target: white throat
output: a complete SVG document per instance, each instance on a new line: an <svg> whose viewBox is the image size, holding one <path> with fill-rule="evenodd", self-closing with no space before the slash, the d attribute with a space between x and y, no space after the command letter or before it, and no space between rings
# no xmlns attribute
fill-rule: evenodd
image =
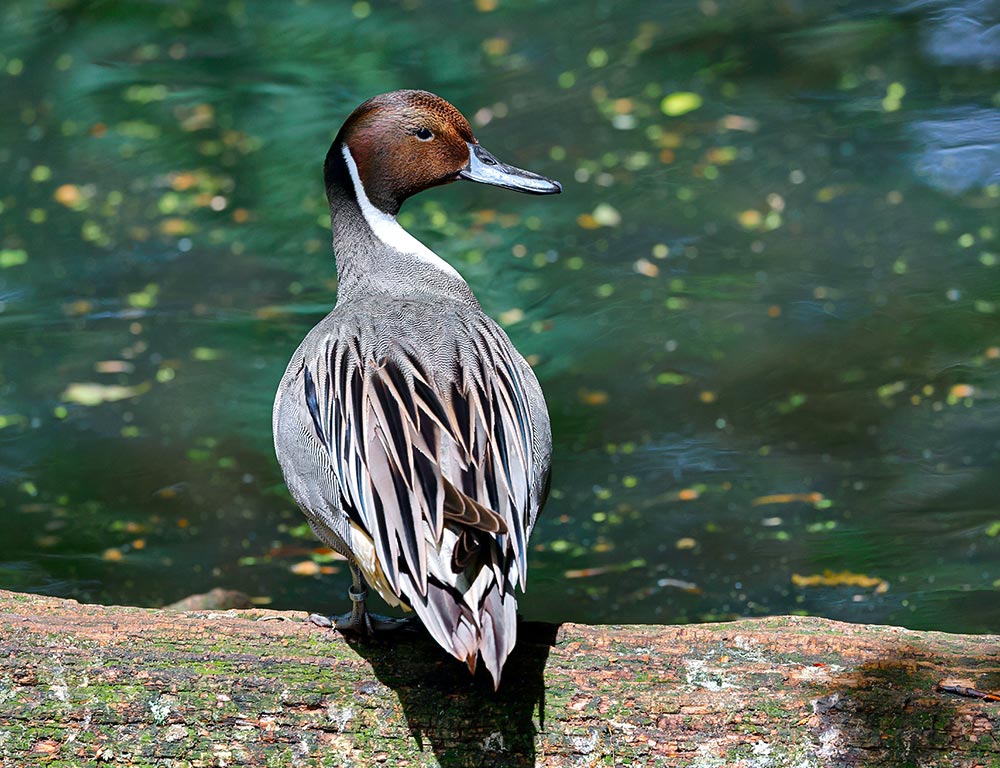
<svg viewBox="0 0 1000 768"><path fill-rule="evenodd" d="M382 211L372 204L365 191L355 162L345 142L342 152L352 180L356 199L364 217L375 236L388 246L404 254L410 254L429 265L461 280L463 279L455 269L409 233L397 222L396 218Z"/></svg>

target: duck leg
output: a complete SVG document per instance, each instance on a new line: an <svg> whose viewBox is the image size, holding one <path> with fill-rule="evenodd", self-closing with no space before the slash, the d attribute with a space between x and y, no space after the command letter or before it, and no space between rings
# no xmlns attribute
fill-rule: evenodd
<svg viewBox="0 0 1000 768"><path fill-rule="evenodd" d="M378 632L390 631L404 627L411 623L411 618L392 618L369 613L366 606L368 591L364 578L359 569L353 561L348 561L352 577L352 584L347 591L352 602L351 612L338 616L325 616L321 614L312 614L305 620L315 625L326 628L334 627L346 635L372 637Z"/></svg>

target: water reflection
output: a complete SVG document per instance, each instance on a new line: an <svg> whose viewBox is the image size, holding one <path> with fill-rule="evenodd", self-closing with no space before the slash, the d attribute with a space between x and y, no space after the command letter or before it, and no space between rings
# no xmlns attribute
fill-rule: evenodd
<svg viewBox="0 0 1000 768"><path fill-rule="evenodd" d="M216 585L239 588L274 606L333 611L347 587L346 568L314 540L285 492L271 453L268 408L288 354L333 301L336 288L319 165L335 130L352 107L373 93L414 84L440 92L475 117L476 131L495 151L567 182L564 196L545 203L450 186L405 206L402 223L456 266L536 366L552 408L556 446L553 498L535 537L525 613L549 621L681 621L795 611L957 630L997 629L1000 603L971 600L1000 589L1000 506L994 486L1000 454L1000 335L996 86L979 5L828 3L781 6L749 0L692 5L592 2L570 16L559 6L463 4L451 8L457 33L442 39L438 18L415 0L391 7L300 2L279 20L262 4L38 3L6 3L0 60L11 118L0 127L0 485L0 585L116 603L163 604ZM975 60L948 59L931 44L954 13L976 19Z"/></svg>
<svg viewBox="0 0 1000 768"><path fill-rule="evenodd" d="M925 32L925 50L934 60L945 65L970 65L992 70L1000 67L1000 7L992 0L967 0L963 2L942 2L938 0L926 1L912 5L912 10L919 10L927 15L923 25Z"/></svg>
<svg viewBox="0 0 1000 768"><path fill-rule="evenodd" d="M957 108L933 118L914 122L912 131L920 153L915 163L915 171L930 184L946 192L957 194L1000 184L1000 111L969 107Z"/></svg>

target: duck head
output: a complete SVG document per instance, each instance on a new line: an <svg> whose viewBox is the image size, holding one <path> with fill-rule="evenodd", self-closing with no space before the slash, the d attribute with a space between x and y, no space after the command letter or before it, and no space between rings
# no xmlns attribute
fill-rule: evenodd
<svg viewBox="0 0 1000 768"><path fill-rule="evenodd" d="M405 199L422 190L464 179L531 194L553 194L562 191L559 183L543 176L502 163L478 143L466 118L447 101L426 91L398 90L371 98L356 109L342 127L327 157L325 169L327 192L333 203L334 185L350 190L359 183L368 201L384 213L394 217Z"/></svg>

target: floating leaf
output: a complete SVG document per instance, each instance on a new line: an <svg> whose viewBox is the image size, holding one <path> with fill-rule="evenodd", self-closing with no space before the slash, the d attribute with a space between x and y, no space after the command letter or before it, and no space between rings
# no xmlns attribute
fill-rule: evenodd
<svg viewBox="0 0 1000 768"><path fill-rule="evenodd" d="M221 354L219 350L213 348L203 347L197 347L192 350L192 356L195 360L202 361L212 361L218 359Z"/></svg>
<svg viewBox="0 0 1000 768"><path fill-rule="evenodd" d="M698 109L703 105L703 99L699 94L692 92L682 92L669 93L661 102L661 111L668 116L680 116Z"/></svg>
<svg viewBox="0 0 1000 768"><path fill-rule="evenodd" d="M523 310L515 307L500 313L498 316L501 324L509 326L517 323L524 319L525 314Z"/></svg>
<svg viewBox="0 0 1000 768"><path fill-rule="evenodd" d="M171 499L176 497L186 489L189 484L185 481L181 481L159 489L153 492L153 496L164 499Z"/></svg>
<svg viewBox="0 0 1000 768"><path fill-rule="evenodd" d="M174 235L178 236L191 234L194 230L194 226L190 221L180 218L167 218L160 222L159 227L162 234L169 235Z"/></svg>
<svg viewBox="0 0 1000 768"><path fill-rule="evenodd" d="M646 561L641 558L637 558L628 562L602 566L580 569L571 569L564 572L564 576L569 579L586 578L612 573L618 573L637 568L641 568L646 566Z"/></svg>
<svg viewBox="0 0 1000 768"><path fill-rule="evenodd" d="M0 268L6 268L23 265L28 261L28 253L22 249L2 249L0 252Z"/></svg>
<svg viewBox="0 0 1000 768"><path fill-rule="evenodd" d="M94 367L96 372L103 373L110 373L114 374L123 373L131 373L134 369L134 364L130 362L121 360L103 360L95 363Z"/></svg>
<svg viewBox="0 0 1000 768"><path fill-rule="evenodd" d="M798 574L792 574L791 580L794 585L800 587L835 586L852 586L864 588L870 588L874 587L877 594L888 592L889 584L886 580L876 577L859 574L848 571L834 572L828 569L822 574L817 574L806 576Z"/></svg>
<svg viewBox="0 0 1000 768"><path fill-rule="evenodd" d="M659 373L656 379L657 383L662 385L679 386L686 384L690 381L690 377L684 374L671 371L667 371Z"/></svg>
<svg viewBox="0 0 1000 768"><path fill-rule="evenodd" d="M877 393L880 398L888 398L900 393L907 387L904 381L898 381L883 385L878 388Z"/></svg>
<svg viewBox="0 0 1000 768"><path fill-rule="evenodd" d="M269 596L251 596L250 600L253 605L258 606L264 606L269 605L273 602L273 598Z"/></svg>
<svg viewBox="0 0 1000 768"><path fill-rule="evenodd" d="M152 387L149 381L132 386L114 385L106 385L98 383L70 383L60 397L65 402L71 402L86 406L94 406L107 402L114 402L138 396L147 392Z"/></svg>
<svg viewBox="0 0 1000 768"><path fill-rule="evenodd" d="M602 203L597 205L591 215L595 221L599 226L611 227L618 226L622 220L621 214L612 206L606 203Z"/></svg>
<svg viewBox="0 0 1000 768"><path fill-rule="evenodd" d="M660 269L657 265L644 258L639 258L634 264L634 268L636 272L647 277L656 277L659 275Z"/></svg>
<svg viewBox="0 0 1000 768"><path fill-rule="evenodd" d="M58 203L71 208L79 205L83 199L83 195L79 187L73 184L63 184L55 190L53 197Z"/></svg>
<svg viewBox="0 0 1000 768"><path fill-rule="evenodd" d="M102 560L109 562L118 562L122 560L124 556L122 552L119 548L107 548L102 554Z"/></svg>
<svg viewBox="0 0 1000 768"><path fill-rule="evenodd" d="M702 591L695 583L668 577L663 578L658 579L656 583L658 587L665 588L669 587L679 589L686 592L699 595Z"/></svg>
<svg viewBox="0 0 1000 768"><path fill-rule="evenodd" d="M823 494L816 492L810 492L806 493L796 493L774 494L758 497L751 501L751 506L757 506L773 504L781 504L799 502L818 504L824 500Z"/></svg>
<svg viewBox="0 0 1000 768"><path fill-rule="evenodd" d="M27 423L27 418L21 415L15 414L0 414L0 429L4 429L11 426L20 425Z"/></svg>
<svg viewBox="0 0 1000 768"><path fill-rule="evenodd" d="M319 574L321 569L319 564L312 560L305 560L290 566L290 571L295 574L301 576L314 576Z"/></svg>
<svg viewBox="0 0 1000 768"><path fill-rule="evenodd" d="M127 298L129 305L135 308L146 309L155 307L159 290L158 285L151 283L146 285L144 289L140 291L129 293Z"/></svg>
<svg viewBox="0 0 1000 768"><path fill-rule="evenodd" d="M578 396L581 402L587 405L596 406L606 404L609 398L606 392L599 390L590 390L582 388L578 391Z"/></svg>
<svg viewBox="0 0 1000 768"><path fill-rule="evenodd" d="M311 559L316 562L321 564L328 563L335 561L345 561L347 558L339 552L327 547L317 547L312 550Z"/></svg>
<svg viewBox="0 0 1000 768"><path fill-rule="evenodd" d="M721 128L728 130L750 132L756 132L759 127L759 123L756 119L735 115L727 115L721 119L719 124Z"/></svg>

